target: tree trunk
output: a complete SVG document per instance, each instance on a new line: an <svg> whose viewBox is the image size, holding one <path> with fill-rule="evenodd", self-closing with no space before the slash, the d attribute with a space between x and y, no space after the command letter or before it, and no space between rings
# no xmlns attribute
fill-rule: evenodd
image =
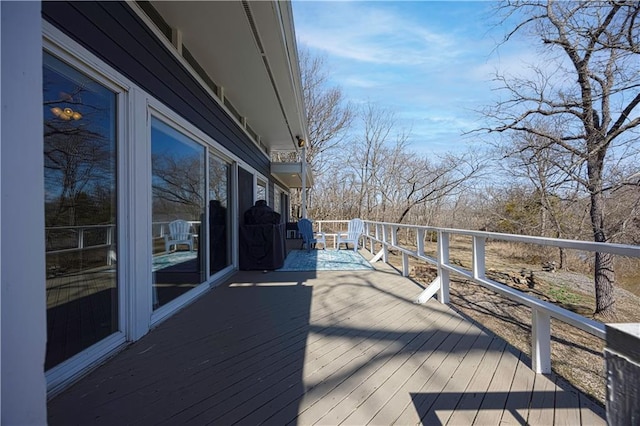
<svg viewBox="0 0 640 426"><path fill-rule="evenodd" d="M595 260L595 280L596 302L596 307L595 314L604 319L614 319L616 314L614 292L614 288L615 276L613 264L613 255L606 253L596 253Z"/></svg>
<svg viewBox="0 0 640 426"><path fill-rule="evenodd" d="M560 247L559 250L559 262L558 269L563 270L569 269L566 260L567 256L566 252L564 248Z"/></svg>
<svg viewBox="0 0 640 426"><path fill-rule="evenodd" d="M596 303L595 314L603 319L614 319L616 313L614 291L615 275L613 261L613 255L606 253L596 253L595 257L594 272ZM591 182L595 182L595 186L591 188L591 204L590 213L595 242L606 242L606 237L604 229L604 199L600 176L601 168L594 167L589 170L589 175Z"/></svg>

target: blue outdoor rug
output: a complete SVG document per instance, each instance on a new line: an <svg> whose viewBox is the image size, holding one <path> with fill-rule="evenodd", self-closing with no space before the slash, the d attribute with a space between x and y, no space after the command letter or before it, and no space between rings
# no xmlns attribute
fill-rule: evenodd
<svg viewBox="0 0 640 426"><path fill-rule="evenodd" d="M153 257L153 265L152 269L154 272L156 271L190 261L197 258L197 252L193 251L182 251L180 252L174 252L166 254L158 255Z"/></svg>
<svg viewBox="0 0 640 426"><path fill-rule="evenodd" d="M374 268L360 254L351 250L312 250L308 252L305 250L293 250L287 255L283 267L276 271L312 271L316 270L331 271L371 270Z"/></svg>

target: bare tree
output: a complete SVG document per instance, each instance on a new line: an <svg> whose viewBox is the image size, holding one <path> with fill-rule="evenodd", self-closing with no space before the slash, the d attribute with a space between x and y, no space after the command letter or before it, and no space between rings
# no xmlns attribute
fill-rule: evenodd
<svg viewBox="0 0 640 426"><path fill-rule="evenodd" d="M572 152L559 151L555 145L550 145L546 139L532 133L520 132L511 135L502 148L501 156L508 160L505 167L507 174L518 180L524 179L533 188L533 195L537 200L539 217L537 234L543 236L552 236L556 238L567 238L572 220L571 215L567 215L567 208L576 203L582 192L575 186L575 178L581 175L582 163ZM562 123L551 123L539 122L535 127L547 134L561 134ZM566 268L566 252L565 248L559 248L559 268ZM550 124L555 128L548 128Z"/></svg>
<svg viewBox="0 0 640 426"><path fill-rule="evenodd" d="M174 156L169 153L152 154L153 173L152 178L152 186L154 205L154 209L158 215L162 215L163 219L170 218L178 207L180 212L188 213L188 217L192 220L199 220L204 204L204 165L200 156L196 154L179 157Z"/></svg>
<svg viewBox="0 0 640 426"><path fill-rule="evenodd" d="M354 138L350 143L349 153L345 158L351 159L342 166L352 171L357 177L358 198L356 202L357 217L370 217L378 202L377 195L377 186L382 180L379 174L384 163L381 159L383 148L388 143L395 125L396 125L394 113L372 102L368 102L362 106L359 112L359 118L362 123L362 134Z"/></svg>
<svg viewBox="0 0 640 426"><path fill-rule="evenodd" d="M306 141L306 161L310 166L316 181L320 180L329 164L327 160L331 154L340 144L354 117L353 108L345 99L341 87L330 85L328 67L324 57L313 55L308 49L299 49L299 58L306 120L309 140ZM277 152L272 155L273 161L299 161L298 154L294 152ZM296 191L292 196L292 206L300 206L301 191ZM313 194L310 190L308 203L311 207Z"/></svg>
<svg viewBox="0 0 640 426"><path fill-rule="evenodd" d="M354 116L353 107L345 100L341 87L329 85L328 68L325 58L321 56L315 56L305 49L300 49L299 54L305 109L309 138L307 149L307 160L316 176L321 176L323 171L323 157L339 145L345 133L349 128Z"/></svg>
<svg viewBox="0 0 640 426"><path fill-rule="evenodd" d="M568 153L584 166L585 173L573 178L587 191L590 201L590 218L594 242L604 242L609 240L606 218L605 195L607 189L604 180L608 155L617 145L633 140L632 132L640 125L638 106L640 102L640 75L637 70L640 59L640 2L613 1L567 2L566 1L508 1L501 8L508 18L515 18L520 21L506 37L506 42L516 34L529 30L542 42L548 53L556 56L546 58L546 68L534 68L535 78L514 78L502 75L497 77L507 97L486 114L497 121L489 130L495 132L515 131L534 135L545 141L545 147ZM615 279L612 255L596 253L595 265L596 314L608 319L615 315L614 285ZM549 132L536 125L535 118L561 120L564 125L561 133Z"/></svg>
<svg viewBox="0 0 640 426"><path fill-rule="evenodd" d="M480 163L475 155L465 154L457 156L449 155L434 162L412 151L408 145L409 133L397 128L394 112L373 103L367 103L362 108L359 116L362 122L362 134L352 140L347 162L341 166L356 178L352 186L356 193L355 206L358 216L377 220L392 221L400 223L409 218L410 212L419 206L440 203L448 197L454 196L481 170Z"/></svg>
<svg viewBox="0 0 640 426"><path fill-rule="evenodd" d="M109 204L115 192L114 174L116 165L115 154L115 141L109 138L109 132L96 123L104 123L107 112L99 106L86 104L81 100L87 92L85 88L78 86L70 93L57 93L54 89L55 83L47 79L45 72L45 97L44 104L47 109L44 122L44 167L46 198L45 202L47 226L66 225L78 225L100 221L111 221L112 208L101 209L97 206L106 199ZM64 111L75 111L68 107L73 107L82 120L62 113ZM46 98L52 92L56 93L54 98ZM82 110L82 116L76 111Z"/></svg>

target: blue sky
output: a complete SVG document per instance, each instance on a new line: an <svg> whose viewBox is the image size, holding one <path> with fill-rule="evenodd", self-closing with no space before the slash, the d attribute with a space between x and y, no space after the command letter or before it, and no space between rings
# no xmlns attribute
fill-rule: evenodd
<svg viewBox="0 0 640 426"><path fill-rule="evenodd" d="M436 154L464 150L469 141L462 133L482 126L481 117L474 111L492 102L497 95L492 89L491 77L497 68L503 71L514 71L525 68L525 64L534 60L534 48L521 42L512 42L497 49L497 43L503 36L504 30L493 25L497 19L491 14L495 3L486 1L373 1L293 1L295 24L299 47L310 49L312 54L325 55L333 84L340 86L348 99L357 104L372 101L395 112L398 126L411 131L411 148L419 153Z"/></svg>

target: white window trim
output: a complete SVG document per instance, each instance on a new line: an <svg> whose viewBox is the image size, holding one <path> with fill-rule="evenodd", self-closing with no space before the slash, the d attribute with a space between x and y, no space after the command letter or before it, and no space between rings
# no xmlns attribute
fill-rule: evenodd
<svg viewBox="0 0 640 426"><path fill-rule="evenodd" d="M127 213L124 201L128 196L128 190L124 176L128 159L126 150L128 133L128 114L130 83L101 61L43 19L43 50L67 63L116 94L117 106L116 148L117 152L117 216L118 242L117 253L118 259L127 259L129 251ZM119 262L117 270L118 298L118 330L107 337L99 341L45 372L48 393L50 397L65 388L70 377L75 377L103 360L119 347L123 347L127 340L127 332L129 325L128 306L130 287L128 277L129 270L127 262Z"/></svg>
<svg viewBox="0 0 640 426"><path fill-rule="evenodd" d="M147 133L148 145L150 148L152 143L151 136L151 119L155 118L188 138L193 142L203 148L203 152L205 165L205 201L208 200L208 192L206 186L208 180L207 176L208 164L207 165L209 143L203 138L204 134L188 123L188 121L164 106L156 100L150 97L148 100ZM161 322L171 316L176 312L199 297L210 288L210 278L208 273L205 273L206 279L184 294L170 301L164 305L151 312L150 325L153 326ZM152 216L152 211L150 208L148 220L149 235L151 235L151 228L152 224L149 220ZM148 190L148 205L152 207L152 191ZM208 256L205 256L205 272L208 271ZM149 178L149 183L151 181L152 164L148 170ZM151 243L151 239L149 239L150 251L149 260L152 255ZM148 280L150 291L152 291L152 280ZM208 208L205 202L205 212ZM148 300L152 302L152 297ZM206 226L204 223L200 226Z"/></svg>

